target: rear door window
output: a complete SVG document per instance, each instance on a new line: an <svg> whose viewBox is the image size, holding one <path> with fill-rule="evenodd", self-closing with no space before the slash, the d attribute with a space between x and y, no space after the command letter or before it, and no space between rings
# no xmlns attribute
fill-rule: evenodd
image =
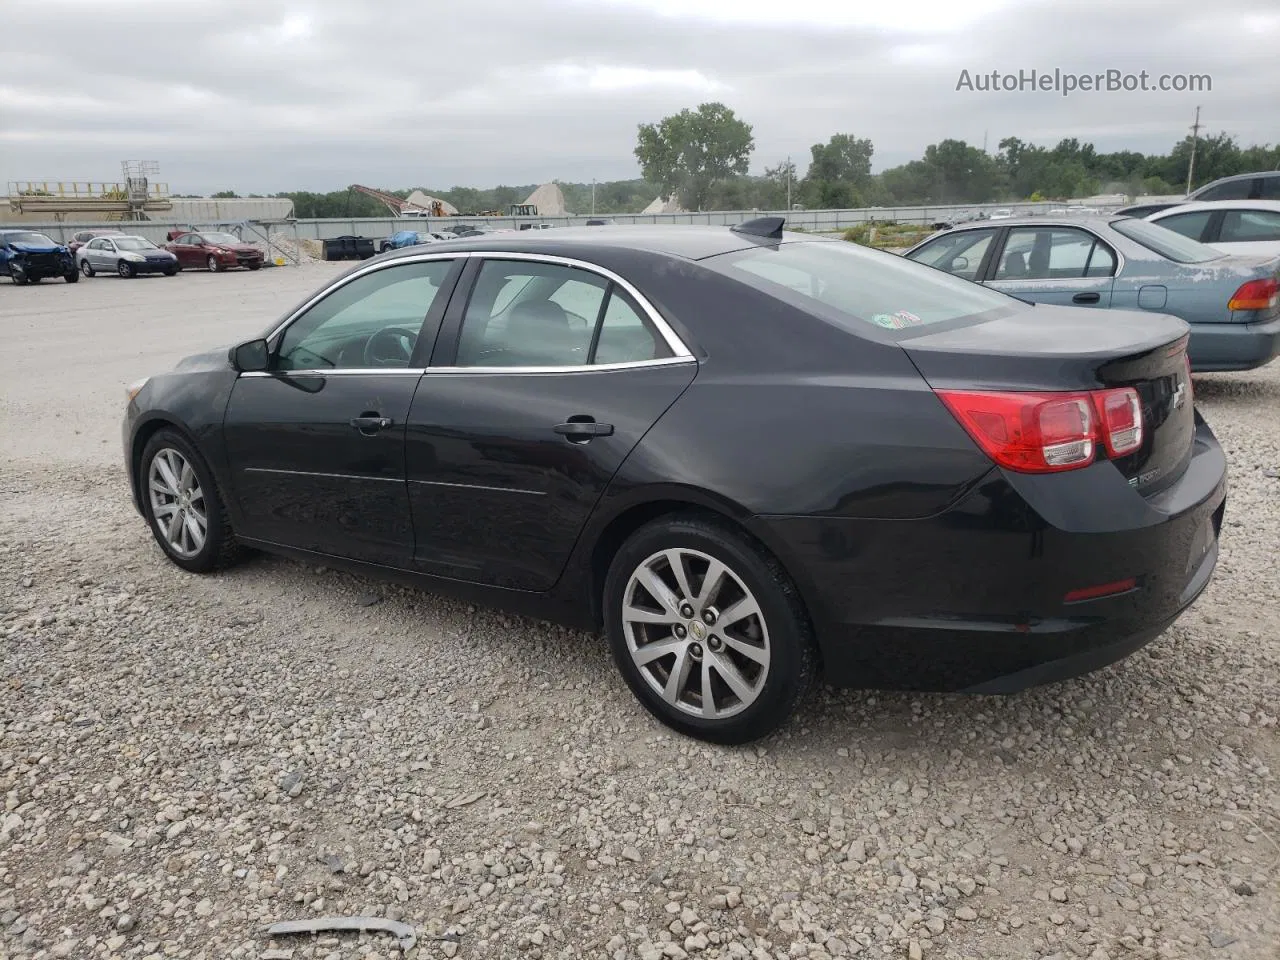
<svg viewBox="0 0 1280 960"><path fill-rule="evenodd" d="M994 277L996 281L1021 280L1073 279L1110 276L1114 271L1116 259L1108 247L1087 231L1060 227L1018 227L1010 231Z"/></svg>
<svg viewBox="0 0 1280 960"><path fill-rule="evenodd" d="M482 264L463 318L455 365L461 367L552 368L612 363L630 363L671 357L673 352L650 319L625 292L604 276L578 267L536 261L491 259Z"/></svg>
<svg viewBox="0 0 1280 960"><path fill-rule="evenodd" d="M1251 242L1280 240L1280 212L1261 210L1230 210L1225 212L1220 232L1220 242Z"/></svg>

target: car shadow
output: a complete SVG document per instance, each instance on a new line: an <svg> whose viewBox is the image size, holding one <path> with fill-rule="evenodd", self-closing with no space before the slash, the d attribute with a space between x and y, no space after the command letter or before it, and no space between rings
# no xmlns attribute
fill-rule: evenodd
<svg viewBox="0 0 1280 960"><path fill-rule="evenodd" d="M1197 375L1193 377L1193 390L1197 402L1240 404L1256 404L1263 400L1280 400L1280 379L1273 377L1259 377L1260 369L1241 374L1227 375Z"/></svg>

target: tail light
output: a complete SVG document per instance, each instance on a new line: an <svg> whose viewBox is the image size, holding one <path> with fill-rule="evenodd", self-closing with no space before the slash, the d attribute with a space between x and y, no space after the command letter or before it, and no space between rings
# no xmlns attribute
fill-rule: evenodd
<svg viewBox="0 0 1280 960"><path fill-rule="evenodd" d="M1280 300L1280 280L1273 277L1248 281L1242 285L1229 300L1228 308L1233 311L1256 310L1269 310L1274 308Z"/></svg>
<svg viewBox="0 0 1280 960"><path fill-rule="evenodd" d="M1049 473L1081 468L1093 462L1099 446L1115 457L1134 452L1143 445L1144 432L1141 402L1133 387L1069 393L1007 393L943 390L937 394L984 452L1002 466L1023 473Z"/></svg>

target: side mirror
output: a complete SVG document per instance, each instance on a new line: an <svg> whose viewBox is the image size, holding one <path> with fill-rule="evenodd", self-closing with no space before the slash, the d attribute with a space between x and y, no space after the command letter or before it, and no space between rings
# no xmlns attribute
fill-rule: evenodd
<svg viewBox="0 0 1280 960"><path fill-rule="evenodd" d="M969 261L965 256L961 255L954 258L952 262L952 272L963 271L969 269Z"/></svg>
<svg viewBox="0 0 1280 960"><path fill-rule="evenodd" d="M239 372L252 372L267 371L270 361L270 351L266 339L259 338L242 343L232 348L229 355L230 364Z"/></svg>

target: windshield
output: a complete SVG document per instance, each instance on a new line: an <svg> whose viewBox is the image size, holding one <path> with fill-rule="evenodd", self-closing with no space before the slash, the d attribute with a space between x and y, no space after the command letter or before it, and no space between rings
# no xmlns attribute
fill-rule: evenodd
<svg viewBox="0 0 1280 960"><path fill-rule="evenodd" d="M850 330L867 325L893 330L968 318L1014 308L1017 302L1005 295L898 256L877 253L844 241L809 241L754 248L709 258L702 263L764 292L831 319ZM835 309L834 318L830 309L813 311L818 306Z"/></svg>
<svg viewBox="0 0 1280 960"><path fill-rule="evenodd" d="M241 242L239 238L229 233L220 232L201 234L206 243L215 244L238 244Z"/></svg>
<svg viewBox="0 0 1280 960"><path fill-rule="evenodd" d="M1155 223L1144 220L1126 218L1110 222L1110 226L1118 233L1167 259L1180 263L1200 263L1221 258L1224 254Z"/></svg>
<svg viewBox="0 0 1280 960"><path fill-rule="evenodd" d="M145 238L129 236L116 238L112 241L119 250L130 250L128 251L154 249L155 245Z"/></svg>
<svg viewBox="0 0 1280 960"><path fill-rule="evenodd" d="M21 232L6 235L4 238L8 243L18 243L43 246L58 246L52 239L45 235L33 232Z"/></svg>

